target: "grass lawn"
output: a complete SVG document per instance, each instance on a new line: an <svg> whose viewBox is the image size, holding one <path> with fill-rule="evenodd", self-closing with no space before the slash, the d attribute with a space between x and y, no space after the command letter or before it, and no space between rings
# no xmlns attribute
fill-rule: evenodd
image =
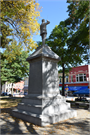
<svg viewBox="0 0 90 135"><path fill-rule="evenodd" d="M9 108L17 106L19 102L20 103L22 99L23 98L19 99L16 99L18 98L14 99L16 98L12 99L8 97L2 97L4 98L0 98L0 102L1 106L0 104L1 109L5 108Z"/></svg>
<svg viewBox="0 0 90 135"><path fill-rule="evenodd" d="M0 105L1 109L8 108L16 107L18 104L19 103L21 102L22 98L16 98L18 97L14 98L16 97L12 98L6 96L5 98L5 96L1 96L0 99ZM70 103L71 103L71 107L77 107L76 103L79 103L79 107L87 108L87 106L83 104L87 104L87 102L83 101L66 101ZM89 104L89 103L88 102L88 104Z"/></svg>

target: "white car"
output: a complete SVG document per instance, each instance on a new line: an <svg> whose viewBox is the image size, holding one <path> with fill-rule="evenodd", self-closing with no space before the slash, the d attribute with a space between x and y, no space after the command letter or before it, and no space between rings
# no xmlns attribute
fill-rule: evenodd
<svg viewBox="0 0 90 135"><path fill-rule="evenodd" d="M13 97L18 97L19 95L19 93L13 93Z"/></svg>
<svg viewBox="0 0 90 135"><path fill-rule="evenodd" d="M11 95L11 92L7 92L8 97L9 95L10 93Z"/></svg>

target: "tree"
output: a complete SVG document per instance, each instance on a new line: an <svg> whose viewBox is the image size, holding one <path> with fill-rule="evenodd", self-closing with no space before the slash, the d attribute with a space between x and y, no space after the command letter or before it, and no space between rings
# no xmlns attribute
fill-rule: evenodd
<svg viewBox="0 0 90 135"><path fill-rule="evenodd" d="M1 54L1 84L3 84L7 81L10 82L14 83L12 82L17 82L21 80L22 80L22 78L29 75L29 65L27 61L26 60L27 56L28 58L28 54L27 52L22 50L21 52L21 47L17 46L13 48L13 46L10 47L12 47L11 49L12 51L16 51L17 52L14 57L10 56L10 60L8 59L7 58L7 54L8 52L11 56L10 52L11 54L10 50L6 49L4 53ZM18 53L17 51L18 49Z"/></svg>
<svg viewBox="0 0 90 135"><path fill-rule="evenodd" d="M36 49L37 44L33 41L33 34L38 34L39 28L38 17L40 16L40 12L39 3L38 3L34 0L27 0L11 1L13 0L6 1L2 0L1 3L1 33L2 43L2 47L6 47L6 44L10 41L6 37L11 35L15 37L16 40L16 37L20 40L18 41L22 43L21 46L25 45L28 48L26 49L33 50L35 47ZM12 28L12 32L11 30Z"/></svg>
<svg viewBox="0 0 90 135"><path fill-rule="evenodd" d="M65 68L70 68L71 66L75 66L80 63L82 62L82 60L80 56L78 56L78 49L75 55L74 52L73 48L72 51L70 47L69 49L67 42L69 37L69 31L67 27L65 27L65 22L61 21L59 25L57 26L55 26L55 27L52 31L48 39L47 38L47 43L57 55L59 55L61 59L61 61L59 61L58 66L61 66L62 68L63 73L63 77L61 78L63 78L62 87L62 93L63 97L65 95L64 88L64 84L65 72Z"/></svg>
<svg viewBox="0 0 90 135"><path fill-rule="evenodd" d="M69 35L68 43L69 47L73 48L73 49L78 46L78 50L79 48L78 52L79 52L82 45L84 49L83 52L84 55L82 55L83 59L87 61L89 58L88 54L89 46L89 1L67 1L67 3L71 4L68 7L67 13L68 11L69 13L69 18L65 20L66 25L69 29L71 32L70 37ZM81 50L82 52L82 49ZM79 53L78 54L79 56Z"/></svg>
<svg viewBox="0 0 90 135"><path fill-rule="evenodd" d="M12 29L9 28L9 26L7 26L3 23L1 23L1 29L2 37L0 34L1 44L2 48L5 48L5 45L7 48L8 44L13 40L10 38L7 37L9 36L10 37L12 34L11 35Z"/></svg>

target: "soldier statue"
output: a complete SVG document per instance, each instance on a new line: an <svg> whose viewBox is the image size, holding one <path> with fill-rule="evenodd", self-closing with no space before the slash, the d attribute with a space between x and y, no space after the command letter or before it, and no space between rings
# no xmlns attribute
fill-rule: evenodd
<svg viewBox="0 0 90 135"><path fill-rule="evenodd" d="M47 20L46 24L44 18L43 20L42 18L42 24L40 26L40 35L42 38L42 45L45 45L45 41L46 37L47 34L46 25L48 25L50 22Z"/></svg>

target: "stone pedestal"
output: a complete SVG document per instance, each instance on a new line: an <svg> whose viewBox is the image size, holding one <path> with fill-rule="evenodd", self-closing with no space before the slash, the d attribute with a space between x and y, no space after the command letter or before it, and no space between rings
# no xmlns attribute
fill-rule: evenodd
<svg viewBox="0 0 90 135"><path fill-rule="evenodd" d="M69 118L76 117L77 114L76 111L71 109L70 107L70 103L67 103L65 97L61 96L59 92L58 72L58 68L57 63L60 59L58 55L53 52L47 45L43 45L43 46L38 47L34 53L27 58L27 60L30 64L30 68L29 81L28 95L23 98L21 103L18 104L17 109L13 110L12 112L13 116L37 125L42 126L43 126L58 122Z"/></svg>

